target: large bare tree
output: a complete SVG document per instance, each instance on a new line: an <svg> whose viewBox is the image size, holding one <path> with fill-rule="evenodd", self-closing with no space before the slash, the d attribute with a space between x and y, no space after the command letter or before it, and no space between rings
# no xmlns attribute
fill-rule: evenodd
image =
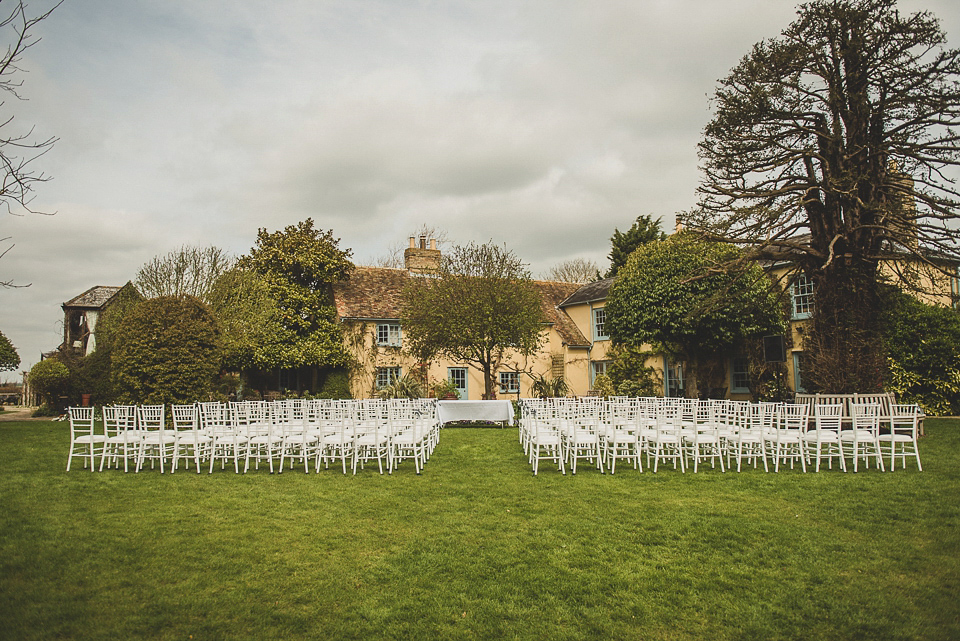
<svg viewBox="0 0 960 641"><path fill-rule="evenodd" d="M58 138L37 136L32 126L19 126L6 99L23 100L20 91L22 84L20 63L25 52L40 40L34 33L37 24L47 18L62 1L55 4L48 10L33 14L29 12L27 4L22 0L0 2L0 48L5 44L5 50L0 55L0 93L5 99L0 102L0 208L4 208L8 214L42 213L32 208L33 190L37 184L49 180L48 176L34 166L35 161L53 146ZM10 236L0 238L0 259L13 247ZM15 287L12 279L0 279L0 287Z"/></svg>
<svg viewBox="0 0 960 641"><path fill-rule="evenodd" d="M801 5L797 20L777 38L758 43L719 85L714 98L714 115L699 146L703 175L700 209L687 215L686 223L712 237L750 247L753 257L793 261L814 283L815 305L811 330L804 342L807 360L805 378L815 387L837 392L871 390L881 386L883 363L877 323L877 271L886 260L905 256L938 268L942 258L958 258L958 192L954 181L960 160L960 51L945 49L945 37L931 13L899 14L894 0L829 0Z"/></svg>

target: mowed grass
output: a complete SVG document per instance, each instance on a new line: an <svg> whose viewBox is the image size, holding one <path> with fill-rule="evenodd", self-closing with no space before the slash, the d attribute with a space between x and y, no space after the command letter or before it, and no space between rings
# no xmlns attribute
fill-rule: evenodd
<svg viewBox="0 0 960 641"><path fill-rule="evenodd" d="M612 477L583 466L576 477L560 475L547 463L534 478L513 429L447 428L422 477L408 463L390 477L369 468L352 477L332 468L319 474L215 471L213 475L65 471L69 427L61 422L0 422L0 638L9 639L299 639L958 639L960 628L960 420L929 420L921 448L925 471L782 473L701 471L698 475L621 469Z"/></svg>

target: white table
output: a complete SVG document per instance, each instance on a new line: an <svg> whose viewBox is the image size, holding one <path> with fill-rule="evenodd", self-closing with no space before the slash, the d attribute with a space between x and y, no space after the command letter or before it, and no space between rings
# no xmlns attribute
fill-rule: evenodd
<svg viewBox="0 0 960 641"><path fill-rule="evenodd" d="M507 400L490 400L474 401L450 400L438 402L438 417L441 425L452 421L486 421L507 422L511 427L514 423L514 413L511 401Z"/></svg>

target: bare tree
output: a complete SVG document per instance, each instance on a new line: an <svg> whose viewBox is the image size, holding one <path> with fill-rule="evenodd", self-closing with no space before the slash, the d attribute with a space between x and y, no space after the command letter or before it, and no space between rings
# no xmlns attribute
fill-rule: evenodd
<svg viewBox="0 0 960 641"><path fill-rule="evenodd" d="M936 18L927 12L901 16L894 0L824 0L802 5L797 20L777 38L757 43L716 90L714 118L706 127L700 149L702 171L701 210L687 216L691 227L713 238L753 248L753 257L794 262L813 281L816 304L811 330L804 341L808 383L833 392L874 390L881 385L883 362L879 333L877 283L881 264L905 257L937 267L941 258L960 259L960 232L957 225L960 194L951 175L960 164L960 50L944 49L946 39Z"/></svg>
<svg viewBox="0 0 960 641"><path fill-rule="evenodd" d="M163 256L156 256L141 267L135 279L136 288L147 298L190 295L209 303L210 290L218 279L234 265L235 260L220 248L214 246L202 247L192 247L184 246Z"/></svg>
<svg viewBox="0 0 960 641"><path fill-rule="evenodd" d="M544 274L544 278L548 280L581 284L592 282L600 279L600 274L598 265L593 261L582 258L575 258L560 262L552 267Z"/></svg>
<svg viewBox="0 0 960 641"><path fill-rule="evenodd" d="M14 123L14 116L7 111L7 103L4 99L0 103L3 113L0 117L0 200L0 207L5 208L8 214L20 215L24 212L33 213L45 213L31 208L34 185L45 182L50 178L32 164L55 144L57 137L36 138L33 127L17 129ZM22 0L6 4L8 11L0 13L0 38L6 42L6 50L0 57L0 92L19 101L25 100L20 94L22 84L20 63L25 52L41 39L32 33L37 24L46 18L61 4L62 0L46 11L33 15L29 13L27 4ZM6 288L18 286L9 279L2 279L0 287ZM11 242L0 253L0 259L14 246ZM11 241L10 237L0 238L0 244Z"/></svg>

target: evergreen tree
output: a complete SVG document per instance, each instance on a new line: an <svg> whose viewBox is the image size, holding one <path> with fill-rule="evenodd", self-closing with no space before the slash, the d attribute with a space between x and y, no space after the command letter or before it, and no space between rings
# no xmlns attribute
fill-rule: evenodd
<svg viewBox="0 0 960 641"><path fill-rule="evenodd" d="M611 240L611 251L608 257L611 261L611 265L605 277L610 278L615 277L620 268L625 265L630 255L639 247L649 242L666 239L666 235L661 229L661 218L653 219L651 215L640 215L626 232L620 232L616 227Z"/></svg>

